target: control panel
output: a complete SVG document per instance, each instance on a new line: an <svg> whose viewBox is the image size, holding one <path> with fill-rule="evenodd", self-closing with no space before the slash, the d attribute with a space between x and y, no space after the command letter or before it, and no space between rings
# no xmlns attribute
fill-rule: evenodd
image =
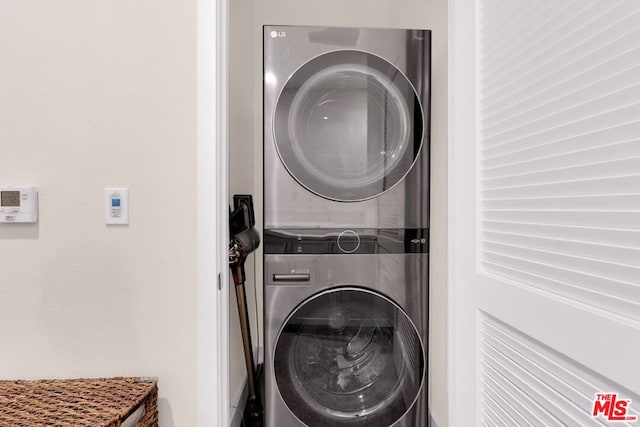
<svg viewBox="0 0 640 427"><path fill-rule="evenodd" d="M129 223L128 211L129 203L129 192L128 188L105 188L105 223L112 225L125 225Z"/></svg>
<svg viewBox="0 0 640 427"><path fill-rule="evenodd" d="M38 220L38 194L35 187L0 187L0 223L36 223Z"/></svg>

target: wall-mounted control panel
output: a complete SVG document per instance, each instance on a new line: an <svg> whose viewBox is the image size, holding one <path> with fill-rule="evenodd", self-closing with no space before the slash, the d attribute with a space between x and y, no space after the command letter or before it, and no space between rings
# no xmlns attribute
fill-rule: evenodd
<svg viewBox="0 0 640 427"><path fill-rule="evenodd" d="M38 220L38 194L35 187L0 187L0 223L36 223Z"/></svg>
<svg viewBox="0 0 640 427"><path fill-rule="evenodd" d="M128 215L129 199L129 192L128 188L105 188L105 224L125 225L129 223Z"/></svg>

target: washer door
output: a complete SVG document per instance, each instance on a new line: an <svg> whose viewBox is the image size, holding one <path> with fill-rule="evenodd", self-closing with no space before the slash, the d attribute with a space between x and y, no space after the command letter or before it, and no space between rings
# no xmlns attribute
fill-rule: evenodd
<svg viewBox="0 0 640 427"><path fill-rule="evenodd" d="M316 295L303 302L287 319L278 337L274 357L274 370L278 389L284 402L295 416L307 426L390 426L403 417L413 406L421 389L424 376L424 350L417 330L405 313L393 302L380 294L357 288L337 288Z"/></svg>
<svg viewBox="0 0 640 427"><path fill-rule="evenodd" d="M413 165L420 151L423 135L423 114L417 94L405 75L392 64L377 56L362 51L340 50L318 56L303 65L286 82L277 101L274 118L274 137L281 160L292 176L307 189L326 198L339 201L355 201L369 199L382 193L401 181Z"/></svg>

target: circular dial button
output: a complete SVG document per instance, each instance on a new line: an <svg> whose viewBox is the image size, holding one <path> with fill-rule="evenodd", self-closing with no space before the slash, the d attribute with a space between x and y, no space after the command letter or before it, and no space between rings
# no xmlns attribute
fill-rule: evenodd
<svg viewBox="0 0 640 427"><path fill-rule="evenodd" d="M355 231L351 230L345 230L339 234L337 240L337 244L340 250L344 253L353 253L357 251L360 245L360 237Z"/></svg>

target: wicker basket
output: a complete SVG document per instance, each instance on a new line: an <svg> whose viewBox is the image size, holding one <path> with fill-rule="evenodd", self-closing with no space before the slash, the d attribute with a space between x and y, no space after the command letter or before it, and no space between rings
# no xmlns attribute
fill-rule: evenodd
<svg viewBox="0 0 640 427"><path fill-rule="evenodd" d="M158 427L157 398L157 386L155 381L138 378L108 378L102 379L53 380L27 381L0 381L0 427L38 427L42 426L69 427L118 427L140 407L144 404L144 413L135 427Z"/></svg>

